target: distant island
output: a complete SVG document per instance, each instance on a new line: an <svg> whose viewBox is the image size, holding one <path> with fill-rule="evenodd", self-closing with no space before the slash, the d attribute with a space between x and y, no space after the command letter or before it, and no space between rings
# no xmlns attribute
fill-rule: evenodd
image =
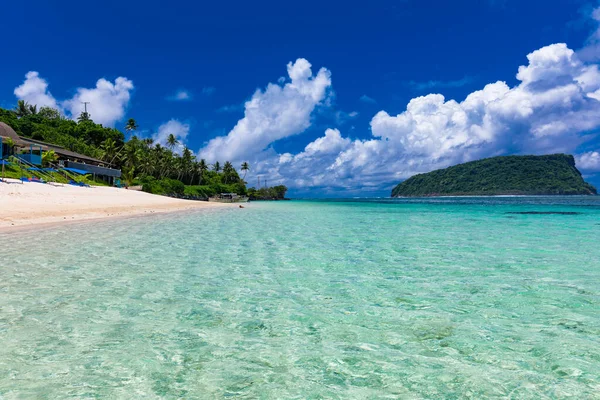
<svg viewBox="0 0 600 400"><path fill-rule="evenodd" d="M403 197L501 195L593 195L597 194L596 188L585 181L575 165L575 161L573 155L559 154L539 156L502 156L484 159L465 163L427 173L416 175L397 185L392 191L392 197Z"/></svg>

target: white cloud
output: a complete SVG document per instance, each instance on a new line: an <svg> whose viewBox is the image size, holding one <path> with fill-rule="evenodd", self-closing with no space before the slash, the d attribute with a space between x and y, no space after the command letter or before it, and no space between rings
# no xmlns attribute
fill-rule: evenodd
<svg viewBox="0 0 600 400"><path fill-rule="evenodd" d="M190 125L181 122L175 119L172 119L167 122L159 126L158 131L152 135L152 140L153 138L155 144L157 143L163 146L167 146L167 140L170 134L173 134L177 139L179 143L174 149L175 152L181 153L187 141L187 137L189 133L190 129Z"/></svg>
<svg viewBox="0 0 600 400"><path fill-rule="evenodd" d="M585 172L600 172L600 152L596 151L591 151L578 155L576 158L576 164L577 168Z"/></svg>
<svg viewBox="0 0 600 400"><path fill-rule="evenodd" d="M35 104L39 108L46 106L65 111L72 119L76 119L84 109L83 102L89 102L88 110L94 122L108 126L113 126L118 121L124 118L126 109L130 100L131 92L134 88L133 82L123 77L118 77L114 83L102 78L97 81L95 88L78 88L73 98L62 101L56 100L48 90L48 83L35 71L31 71L26 74L26 79L23 84L14 89L14 93L18 99L24 100L31 104Z"/></svg>
<svg viewBox="0 0 600 400"><path fill-rule="evenodd" d="M40 77L38 71L31 71L26 74L26 80L19 86L15 88L14 93L19 100L23 100L30 104L38 106L38 109L42 107L51 107L59 110L59 108L56 100L48 90L48 83L44 79Z"/></svg>
<svg viewBox="0 0 600 400"><path fill-rule="evenodd" d="M260 152L275 141L301 133L311 125L310 116L315 107L325 99L328 89L331 85L330 72L322 67L316 75L312 75L311 64L306 60L301 58L294 63L290 62L287 67L289 77L291 81L283 85L270 83L264 91L257 90L249 101L245 102L245 115L227 135L212 139L199 153L200 157L209 161L222 160L238 161L251 154Z"/></svg>
<svg viewBox="0 0 600 400"><path fill-rule="evenodd" d="M582 60L591 62L595 62L600 60L600 6L592 11L591 18L597 23L597 27L587 40L584 47L578 51L578 55Z"/></svg>
<svg viewBox="0 0 600 400"><path fill-rule="evenodd" d="M600 76L596 65L585 65L565 44L556 44L538 50L528 55L529 65L520 67L517 76L521 83L512 89L502 82L491 84L471 94L462 102L447 100L440 93L411 99L405 111L393 117L382 110L371 120L371 127L374 139L354 142L352 146L340 154L331 168L347 180L346 187L361 184L388 185L413 174L483 157L513 153L535 153L574 152L578 146L589 138L585 136L590 130L600 127L600 103L597 99L597 92L600 87Z"/></svg>
<svg viewBox="0 0 600 400"><path fill-rule="evenodd" d="M432 94L412 99L404 111L396 115L381 110L371 120L372 139L351 141L336 130L327 130L324 136L307 145L299 154L278 154L270 147L256 157L253 173L268 177L271 183L283 183L294 189L317 188L327 191L344 190L348 193L386 190L402 180L414 174L484 157L506 154L541 154L561 152L574 153L581 144L591 140L596 136L590 132L600 128L600 73L597 65L583 62L576 53L563 44L554 44L528 54L528 64L520 67L517 74L518 85L510 87L504 82L491 83L467 96L463 101L448 100L442 94ZM578 156L578 165L584 170L595 171L598 166L598 152L591 152ZM259 148L264 149L274 141L269 135ZM260 151L255 148L244 154Z"/></svg>
<svg viewBox="0 0 600 400"><path fill-rule="evenodd" d="M180 89L174 94L168 97L167 96L167 100L174 101L187 101L192 99L192 97L189 91L182 89Z"/></svg>
<svg viewBox="0 0 600 400"><path fill-rule="evenodd" d="M372 104L376 104L377 102L376 100L366 95L363 95L358 99L363 102Z"/></svg>
<svg viewBox="0 0 600 400"><path fill-rule="evenodd" d="M85 88L78 88L76 94L73 98L62 103L63 107L68 110L72 118L77 118L84 110L84 106L83 102L89 102L87 109L90 114L93 121L106 126L113 126L118 121L124 118L126 109L130 100L131 92L134 88L133 82L126 78L122 77L117 77L114 83L102 78L97 81L96 87L91 89Z"/></svg>

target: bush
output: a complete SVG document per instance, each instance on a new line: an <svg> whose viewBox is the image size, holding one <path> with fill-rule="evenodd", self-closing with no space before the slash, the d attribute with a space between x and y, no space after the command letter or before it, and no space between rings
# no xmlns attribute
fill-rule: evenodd
<svg viewBox="0 0 600 400"><path fill-rule="evenodd" d="M186 186L184 193L187 196L192 196L200 198L206 199L217 194L217 192L212 187L204 185L196 185L194 186Z"/></svg>
<svg viewBox="0 0 600 400"><path fill-rule="evenodd" d="M161 195L183 195L185 191L185 185L180 181L174 179L166 178L159 180L152 177L145 177L140 180L142 184L142 190L149 193Z"/></svg>

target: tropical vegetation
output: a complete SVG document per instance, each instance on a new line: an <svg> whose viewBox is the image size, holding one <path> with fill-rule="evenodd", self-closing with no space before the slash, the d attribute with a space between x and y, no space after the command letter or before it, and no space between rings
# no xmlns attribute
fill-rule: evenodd
<svg viewBox="0 0 600 400"><path fill-rule="evenodd" d="M287 191L287 187L283 185L279 185L273 187L254 189L256 188L252 188L248 189L248 195L250 200L286 200L285 196Z"/></svg>
<svg viewBox="0 0 600 400"><path fill-rule="evenodd" d="M89 113L83 112L76 121L66 118L57 109L32 105L20 100L14 110L0 109L0 120L10 126L21 136L57 145L72 151L98 159L115 168L121 169L123 179L128 185L141 184L144 190L156 194L168 194L187 195L202 198L225 192L248 195L244 179L251 166L246 162L238 166L244 177L239 176L235 166L229 161L210 164L204 159L198 159L190 149L180 143L174 134L169 134L163 146L150 138L139 138L135 134L139 129L137 121L130 117L123 128L129 139L119 130L94 123ZM265 188L258 197L280 197L281 188ZM48 164L57 158L53 151L43 154L44 164Z"/></svg>
<svg viewBox="0 0 600 400"><path fill-rule="evenodd" d="M455 195L588 195L597 193L596 188L585 181L575 165L575 161L573 155L559 154L539 156L501 156L465 163L423 174L416 175L397 185L392 192L392 197L446 196Z"/></svg>

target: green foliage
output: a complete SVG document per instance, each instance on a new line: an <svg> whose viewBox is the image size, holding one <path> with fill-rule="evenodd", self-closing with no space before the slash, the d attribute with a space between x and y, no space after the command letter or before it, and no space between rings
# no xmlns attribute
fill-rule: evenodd
<svg viewBox="0 0 600 400"><path fill-rule="evenodd" d="M581 173L577 170L573 156L562 154L541 156L504 156L485 159L466 163L424 174L415 175L395 187L392 192L392 197L404 197L458 195L558 195L597 194L596 189L591 185L583 180Z"/></svg>
<svg viewBox="0 0 600 400"><path fill-rule="evenodd" d="M42 153L42 163L43 167L47 167L50 163L53 163L58 160L58 156L53 149Z"/></svg>
<svg viewBox="0 0 600 400"><path fill-rule="evenodd" d="M216 190L212 186L202 185L195 185L193 186L186 186L184 191L184 195L197 198L203 199L207 199L218 194Z"/></svg>
<svg viewBox="0 0 600 400"><path fill-rule="evenodd" d="M251 200L281 200L285 199L285 195L287 191L287 187L283 185L276 186L267 188L261 188L257 189L253 188L248 189L248 195Z"/></svg>
<svg viewBox="0 0 600 400"><path fill-rule="evenodd" d="M101 125L88 121L80 123L61 117L57 110L49 109L43 106L37 114L27 114L21 117L14 111L0 109L0 121L4 122L10 126L21 136L39 140L61 146L72 151L96 158L100 158L102 154L100 147L103 142L109 138L115 141L118 147L124 144L124 135L114 128L106 128Z"/></svg>
<svg viewBox="0 0 600 400"><path fill-rule="evenodd" d="M63 117L58 110L42 106L39 111L27 103L20 101L15 110L7 110L0 108L0 121L7 123L21 136L39 140L60 146L72 151L102 160L114 167L122 170L123 180L131 184L137 179L144 180L147 191L159 194L184 194L184 185L205 187L197 193L200 198L206 194L214 195L219 193L233 192L244 196L247 192L244 182L229 160L223 164L216 162L212 171L205 160L197 160L192 151L184 147L180 155L173 151L182 147L173 134L168 136L166 147L155 143L150 138L140 139L134 135L126 142L125 135L117 129L104 127L93 122L89 114L82 113L77 122ZM125 126L125 130L130 134L139 129L136 121L130 117ZM250 167L246 164L242 169L245 173ZM181 185L172 183L173 180L179 181Z"/></svg>
<svg viewBox="0 0 600 400"><path fill-rule="evenodd" d="M159 180L153 177L145 177L140 180L142 184L142 190L149 193L163 195L183 195L185 191L185 185L180 181L168 178L164 178Z"/></svg>
<svg viewBox="0 0 600 400"><path fill-rule="evenodd" d="M78 118L77 119L79 123L82 123L91 121L91 116L88 112L84 111L78 116Z"/></svg>

